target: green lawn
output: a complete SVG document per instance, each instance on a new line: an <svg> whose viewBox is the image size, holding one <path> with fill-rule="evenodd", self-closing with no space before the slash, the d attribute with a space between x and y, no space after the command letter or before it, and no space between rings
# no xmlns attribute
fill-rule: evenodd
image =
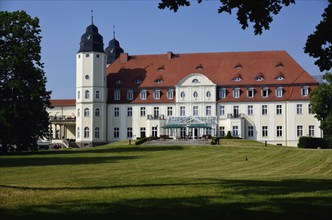
<svg viewBox="0 0 332 220"><path fill-rule="evenodd" d="M50 151L0 156L1 169L0 190L0 216L1 220L10 219L156 219L291 219L329 219L332 215L332 150L313 150L271 146L265 147L260 143L242 140L222 140L222 146L171 146L163 145L155 146L145 145L137 146L133 145L129 146L124 142L93 148Z"/></svg>

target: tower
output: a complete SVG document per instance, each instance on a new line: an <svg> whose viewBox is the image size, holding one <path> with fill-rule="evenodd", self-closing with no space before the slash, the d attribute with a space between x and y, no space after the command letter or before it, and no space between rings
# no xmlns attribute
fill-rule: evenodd
<svg viewBox="0 0 332 220"><path fill-rule="evenodd" d="M115 31L113 28L113 38L109 43L108 47L105 50L106 55L107 53L107 64L112 64L120 55L120 54L124 52L124 51L120 46L120 44L118 40L116 40L115 35ZM113 27L114 29L114 26Z"/></svg>
<svg viewBox="0 0 332 220"><path fill-rule="evenodd" d="M103 48L103 37L98 32L98 28L94 25L92 19L92 24L86 28L86 32L81 37L80 48L76 55L76 136L76 144L81 147L101 145L107 142L106 132L107 102L106 62L107 58Z"/></svg>

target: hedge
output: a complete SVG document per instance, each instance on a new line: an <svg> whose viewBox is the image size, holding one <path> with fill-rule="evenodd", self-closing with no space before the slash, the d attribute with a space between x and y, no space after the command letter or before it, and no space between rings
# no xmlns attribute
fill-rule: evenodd
<svg viewBox="0 0 332 220"><path fill-rule="evenodd" d="M300 137L298 145L299 148L309 148L313 149L320 148L328 148L327 142L322 138L310 137Z"/></svg>

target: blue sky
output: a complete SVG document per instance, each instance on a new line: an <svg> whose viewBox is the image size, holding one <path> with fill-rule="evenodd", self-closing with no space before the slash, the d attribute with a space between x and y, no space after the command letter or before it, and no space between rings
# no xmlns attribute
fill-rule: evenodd
<svg viewBox="0 0 332 220"><path fill-rule="evenodd" d="M104 48L113 37L113 25L115 25L116 37L125 51L132 55L145 54L159 54L171 51L179 53L219 52L242 51L278 50L285 50L308 72L313 75L322 73L314 64L314 60L302 51L308 35L312 33L321 19L321 15L328 4L328 0L297 0L295 5L284 8L280 14L275 16L269 30L264 31L262 35L255 36L252 28L243 30L234 15L222 14L217 13L219 1L209 1L198 4L194 0L189 8L181 8L177 13L167 10L158 9L159 0L120 0L86 1L42 0L37 1L23 0L0 0L0 11L7 11L24 10L33 17L39 17L42 34L42 60L47 79L47 90L52 90L52 99L66 99L75 97L75 55L79 48L80 37L84 33L87 26L91 24L91 8L94 12L94 22L104 39Z"/></svg>

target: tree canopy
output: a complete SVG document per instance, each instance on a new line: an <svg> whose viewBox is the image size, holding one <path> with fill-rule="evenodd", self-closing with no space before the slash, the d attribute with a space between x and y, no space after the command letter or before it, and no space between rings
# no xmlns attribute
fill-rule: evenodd
<svg viewBox="0 0 332 220"><path fill-rule="evenodd" d="M315 116L320 122L321 120L321 128L323 131L325 136L331 136L332 138L332 74L328 72L324 74L323 78L323 82L314 90L310 93L310 98L313 112L315 112Z"/></svg>
<svg viewBox="0 0 332 220"><path fill-rule="evenodd" d="M254 33L257 35L263 34L263 30L267 30L270 28L270 24L273 20L273 15L277 15L283 7L289 6L291 4L295 4L295 0L219 0L221 5L218 10L218 13L226 13L231 14L235 9L237 18L243 30L249 26L249 23L253 23ZM317 58L315 64L319 67L321 71L327 70L328 72L332 67L332 0L329 0L328 6L322 16L322 20L319 25L316 26L316 30L314 34L309 35L304 50L310 56ZM190 0L161 0L158 8L163 9L167 8L175 12L177 12L180 7L186 6L190 6ZM204 0L197 0L198 3L202 3Z"/></svg>
<svg viewBox="0 0 332 220"><path fill-rule="evenodd" d="M8 145L16 145L17 150L24 150L31 149L36 146L36 141L41 137L48 135L49 125L48 114L45 108L50 107L50 92L45 89L46 79L40 54L41 50L40 44L41 40L39 22L39 18L32 18L24 11L18 11L12 12L0 11L0 96L0 150L6 151Z"/></svg>

